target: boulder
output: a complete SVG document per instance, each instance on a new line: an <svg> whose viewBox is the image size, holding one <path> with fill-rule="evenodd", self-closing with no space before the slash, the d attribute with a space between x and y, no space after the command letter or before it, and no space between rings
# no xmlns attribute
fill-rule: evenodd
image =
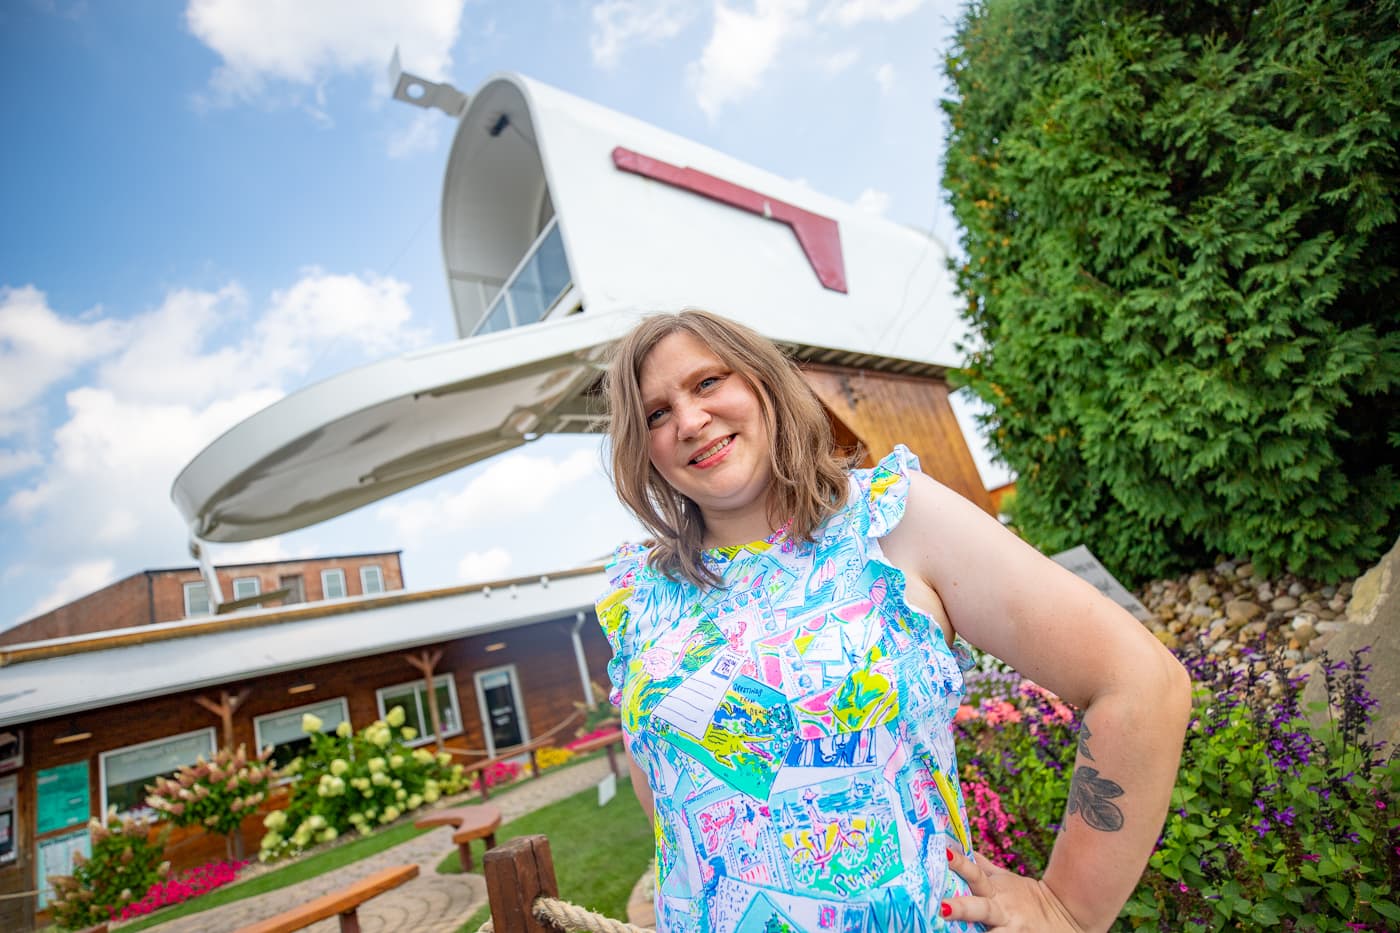
<svg viewBox="0 0 1400 933"><path fill-rule="evenodd" d="M1400 539L1389 552L1354 584L1344 623L1318 622L1315 627L1318 633L1329 632L1325 650L1332 662L1348 659L1352 651L1369 646L1365 659L1371 666L1367 689L1379 702L1372 724L1373 737L1393 748L1400 744ZM1309 680L1303 699L1305 705L1325 700L1325 686L1320 673ZM1326 719L1325 709L1318 718Z"/></svg>

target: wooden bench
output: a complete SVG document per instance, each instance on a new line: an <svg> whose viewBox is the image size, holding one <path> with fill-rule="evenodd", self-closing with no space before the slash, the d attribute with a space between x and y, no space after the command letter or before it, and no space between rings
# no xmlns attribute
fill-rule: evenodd
<svg viewBox="0 0 1400 933"><path fill-rule="evenodd" d="M496 847L495 832L502 822L501 813L495 805L480 804L453 808L445 808L427 813L415 820L415 827L422 829L445 825L455 827L452 840L457 845L463 872L472 870L473 864L470 843L477 839L484 839L486 851Z"/></svg>
<svg viewBox="0 0 1400 933"><path fill-rule="evenodd" d="M361 933L356 910L366 901L406 882L420 874L418 865L402 865L385 869L347 887L323 896L278 915L241 928L235 933L292 933L325 919L339 915L341 933Z"/></svg>
<svg viewBox="0 0 1400 933"><path fill-rule="evenodd" d="M623 742L623 734L620 730L613 733L606 734L573 744L571 749L577 754L587 754L602 748L606 750L610 770L619 778L625 776L619 769L617 761L617 746Z"/></svg>

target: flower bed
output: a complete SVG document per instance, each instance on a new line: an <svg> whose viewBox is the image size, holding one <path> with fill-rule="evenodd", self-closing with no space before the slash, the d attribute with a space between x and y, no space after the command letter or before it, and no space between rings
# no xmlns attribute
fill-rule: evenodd
<svg viewBox="0 0 1400 933"><path fill-rule="evenodd" d="M152 884L143 897L113 912L113 919L128 920L151 913L160 908L181 903L234 881L241 870L249 864L249 860L227 861L222 860L208 863L180 873L172 878Z"/></svg>
<svg viewBox="0 0 1400 933"><path fill-rule="evenodd" d="M1114 929L1344 931L1396 929L1400 921L1400 811L1400 759L1365 738L1373 701L1365 689L1367 668L1362 653L1321 666L1334 715L1313 723L1299 704L1305 678L1287 670L1282 650L1263 655L1245 649L1241 666L1190 647L1180 653L1196 685L1195 708L1168 819L1143 878ZM1074 767L1078 715L1051 694L1011 673L970 673L968 701L957 713L954 726L962 757L961 780L979 849L993 860L1023 873L1042 873L1063 816L1069 771Z"/></svg>

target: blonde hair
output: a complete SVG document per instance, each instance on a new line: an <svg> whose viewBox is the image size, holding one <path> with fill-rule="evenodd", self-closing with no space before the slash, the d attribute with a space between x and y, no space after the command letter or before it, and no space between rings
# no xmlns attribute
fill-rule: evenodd
<svg viewBox="0 0 1400 933"><path fill-rule="evenodd" d="M834 449L831 426L822 405L797 368L770 340L742 325L706 311L693 309L646 317L615 346L603 383L609 409L608 430L611 452L611 474L619 499L657 539L649 558L650 565L673 579L683 577L700 587L720 585L722 581L701 562L705 524L696 504L673 489L651 463L648 452L648 429L640 385L640 370L649 353L666 337L680 332L693 336L750 385L759 398L770 441L772 479L769 494L769 520L775 525L788 521L787 536L793 540L810 541L818 527L845 502L847 495L846 463Z"/></svg>

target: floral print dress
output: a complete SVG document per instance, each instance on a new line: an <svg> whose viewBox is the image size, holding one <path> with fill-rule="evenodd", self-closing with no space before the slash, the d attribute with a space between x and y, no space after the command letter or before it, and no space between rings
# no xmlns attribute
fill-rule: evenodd
<svg viewBox="0 0 1400 933"><path fill-rule="evenodd" d="M903 573L885 561L878 542L902 520L916 458L902 445L872 469L851 472L849 502L818 529L813 543L792 543L779 531L763 542L707 551L704 559L725 585L712 589L670 579L646 566L646 549L624 545L610 563L611 588L598 603L598 616L615 653L608 669L628 745L654 790L657 867L656 918L659 933L774 933L778 931L971 931L982 927L939 918L940 899L968 892L964 882L947 867L946 847L972 854L965 808L958 782L950 725L963 692L963 653L949 647L936 621L905 603Z"/></svg>

